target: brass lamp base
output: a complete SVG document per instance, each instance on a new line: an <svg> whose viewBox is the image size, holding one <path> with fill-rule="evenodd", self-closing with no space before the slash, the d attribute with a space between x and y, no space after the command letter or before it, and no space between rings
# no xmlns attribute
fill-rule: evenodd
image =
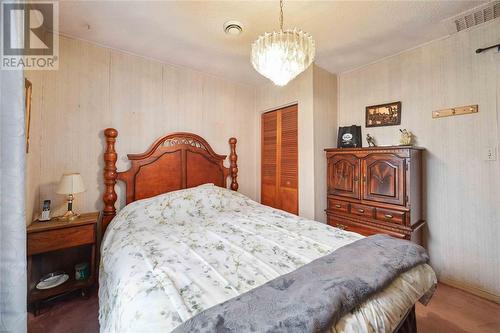
<svg viewBox="0 0 500 333"><path fill-rule="evenodd" d="M69 194L67 200L68 207L66 212L63 216L59 217L59 220L64 221L71 221L77 218L81 214L74 213L72 210L73 199L73 195L71 194Z"/></svg>
<svg viewBox="0 0 500 333"><path fill-rule="evenodd" d="M68 211L63 215L58 218L58 219L62 221L70 221L74 220L80 216L80 214L75 213L72 211Z"/></svg>

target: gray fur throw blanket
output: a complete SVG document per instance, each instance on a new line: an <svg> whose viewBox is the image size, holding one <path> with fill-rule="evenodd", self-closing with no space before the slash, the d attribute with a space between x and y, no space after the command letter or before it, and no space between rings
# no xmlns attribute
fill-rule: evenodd
<svg viewBox="0 0 500 333"><path fill-rule="evenodd" d="M189 319L175 329L174 333L191 333L218 332L222 333L273 332L323 332L335 325L340 318L354 309L374 294L386 287L401 274L420 264L428 263L428 256L424 248L408 241L397 239L384 235L376 235L361 239L313 261L289 273L279 277L245 293L210 308Z"/></svg>

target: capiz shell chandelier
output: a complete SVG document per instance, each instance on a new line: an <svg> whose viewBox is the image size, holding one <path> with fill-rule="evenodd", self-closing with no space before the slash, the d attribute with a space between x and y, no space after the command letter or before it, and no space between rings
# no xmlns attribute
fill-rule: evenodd
<svg viewBox="0 0 500 333"><path fill-rule="evenodd" d="M265 33L258 38L252 45L251 58L252 64L256 71L279 86L283 86L307 69L314 60L315 54L315 43L311 36L307 33L301 30L296 29L290 30L283 30L283 0L280 0L280 32Z"/></svg>

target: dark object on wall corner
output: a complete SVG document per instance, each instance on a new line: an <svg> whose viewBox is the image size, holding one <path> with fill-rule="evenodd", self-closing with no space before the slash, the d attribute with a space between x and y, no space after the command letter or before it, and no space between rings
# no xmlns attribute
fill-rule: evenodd
<svg viewBox="0 0 500 333"><path fill-rule="evenodd" d="M366 106L366 122L365 126L369 127L390 126L401 125L401 101L383 104L370 106Z"/></svg>
<svg viewBox="0 0 500 333"><path fill-rule="evenodd" d="M498 44L483 48L479 48L474 51L478 54L479 54L485 51L495 48L497 48L497 51L500 52L500 43Z"/></svg>
<svg viewBox="0 0 500 333"><path fill-rule="evenodd" d="M29 152L30 126L31 114L31 110L32 88L32 84L29 80L25 78L25 151L27 155Z"/></svg>
<svg viewBox="0 0 500 333"><path fill-rule="evenodd" d="M338 139L337 148L357 148L362 147L361 126L351 125L352 126L339 127L338 135Z"/></svg>

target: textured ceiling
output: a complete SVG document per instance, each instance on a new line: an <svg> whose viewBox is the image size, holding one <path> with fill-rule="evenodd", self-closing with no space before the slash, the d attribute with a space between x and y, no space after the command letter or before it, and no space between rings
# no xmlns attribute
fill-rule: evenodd
<svg viewBox="0 0 500 333"><path fill-rule="evenodd" d="M261 33L276 30L278 26L279 1L103 1L60 1L60 32L64 34L165 62L185 66L243 82L254 84L265 82L253 69L249 61L250 45ZM310 33L316 41L317 52L316 63L321 67L333 73L344 72L448 34L442 21L487 1L285 1L284 22L285 28L298 27ZM223 22L234 19L243 23L244 32L238 36L230 36L223 33Z"/></svg>

